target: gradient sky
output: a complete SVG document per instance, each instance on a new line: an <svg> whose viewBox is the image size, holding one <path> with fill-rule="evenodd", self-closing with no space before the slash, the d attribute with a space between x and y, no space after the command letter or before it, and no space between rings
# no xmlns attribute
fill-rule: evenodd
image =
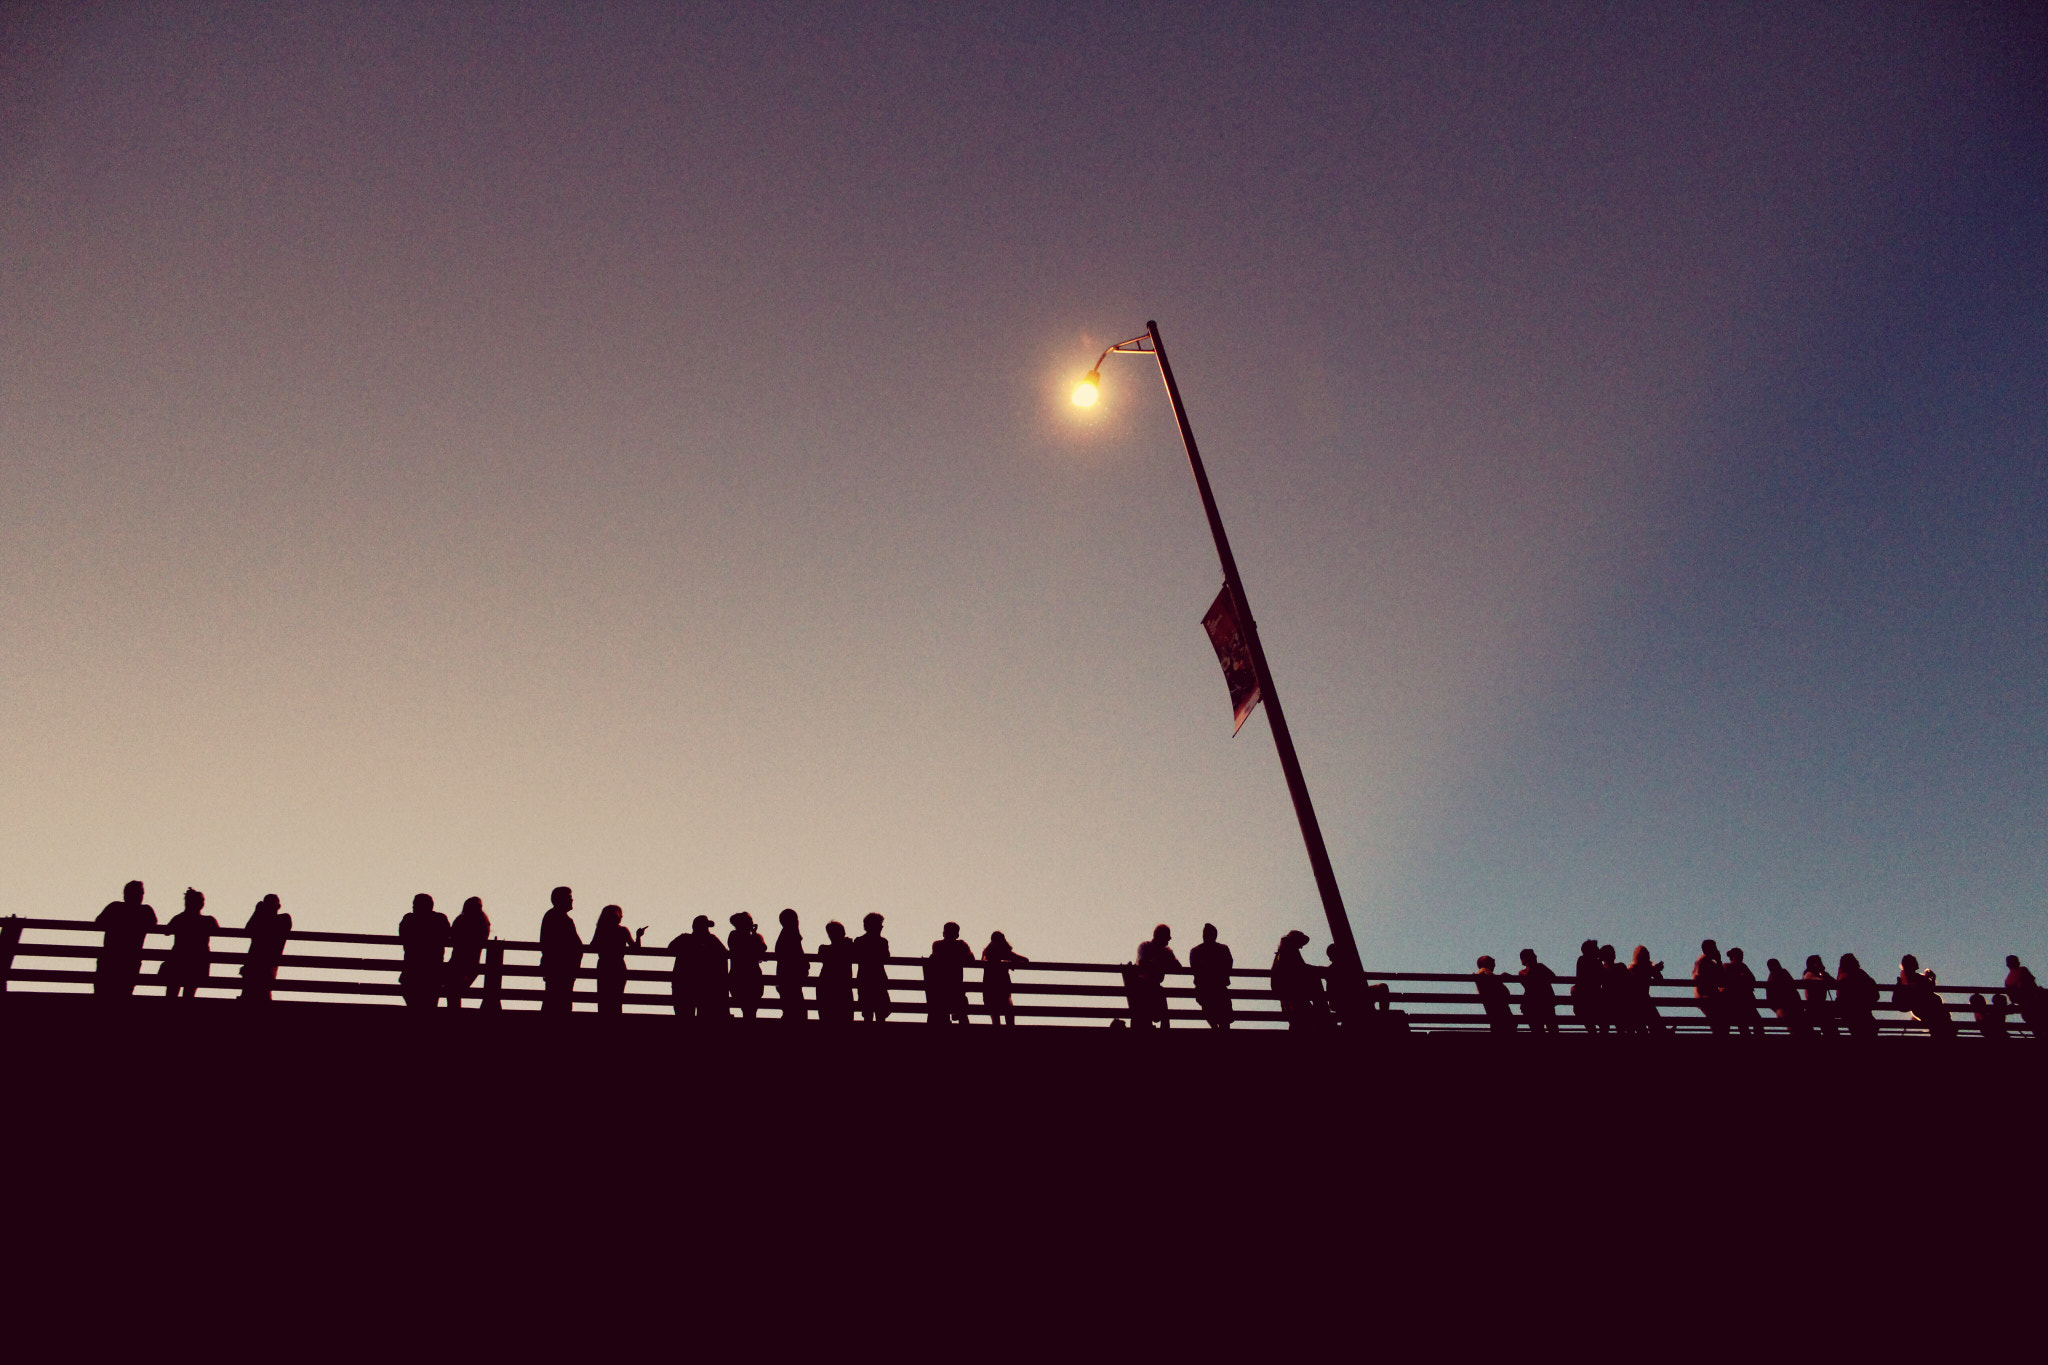
<svg viewBox="0 0 2048 1365"><path fill-rule="evenodd" d="M1159 319L1234 542L1369 967L1443 971L1533 945L1563 971L1589 934L1684 965L1707 934L1763 957L1858 951L1879 973L1910 949L1958 984L2048 958L2048 33L2037 6L1154 6L58 6L0 17L0 886L9 912L88 916L139 876L162 912L192 883L234 924L269 890L308 927L390 931L414 892L483 897L502 934L530 937L557 882L665 940L697 913L886 914L898 952L920 951L949 917L1037 958L1119 960L1162 918L1187 946L1208 918L1257 966L1289 926L1327 937L1263 715L1237 736L1201 620L1220 578L1156 371L1118 359L1091 414L1065 396L1100 348Z"/></svg>

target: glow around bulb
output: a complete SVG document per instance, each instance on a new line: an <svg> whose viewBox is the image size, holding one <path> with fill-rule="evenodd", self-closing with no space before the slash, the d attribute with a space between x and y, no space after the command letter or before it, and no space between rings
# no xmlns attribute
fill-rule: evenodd
<svg viewBox="0 0 2048 1365"><path fill-rule="evenodd" d="M1085 408L1093 406L1097 402L1099 395L1099 372L1091 371L1073 391L1072 400L1076 406Z"/></svg>

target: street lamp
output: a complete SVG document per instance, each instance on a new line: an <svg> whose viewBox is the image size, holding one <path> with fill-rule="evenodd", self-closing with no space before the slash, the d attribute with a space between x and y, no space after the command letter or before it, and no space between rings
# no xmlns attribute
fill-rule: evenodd
<svg viewBox="0 0 2048 1365"><path fill-rule="evenodd" d="M1114 354L1150 355L1156 359L1210 527L1222 568L1224 586L1250 658L1259 695L1267 709L1269 724L1298 819L1331 934L1345 965L1355 970L1362 965L1314 809L1219 512L1156 323L1149 321L1147 334L1109 346L1073 392L1072 401L1079 407L1093 407L1099 396L1100 365Z"/></svg>

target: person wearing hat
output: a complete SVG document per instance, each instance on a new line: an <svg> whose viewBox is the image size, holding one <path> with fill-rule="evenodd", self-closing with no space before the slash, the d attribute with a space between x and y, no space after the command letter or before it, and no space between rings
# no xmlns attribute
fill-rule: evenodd
<svg viewBox="0 0 2048 1365"><path fill-rule="evenodd" d="M728 1018L726 979L727 950L713 932L714 922L709 916L699 915L693 919L691 931L672 940L667 947L674 956L673 987L677 1017L685 1020L709 1022Z"/></svg>
<svg viewBox="0 0 2048 1365"><path fill-rule="evenodd" d="M740 1008L743 1018L752 1020L761 1001L764 985L760 964L767 954L767 945L750 914L741 912L729 917L733 928L727 939L729 953L728 986L731 999Z"/></svg>

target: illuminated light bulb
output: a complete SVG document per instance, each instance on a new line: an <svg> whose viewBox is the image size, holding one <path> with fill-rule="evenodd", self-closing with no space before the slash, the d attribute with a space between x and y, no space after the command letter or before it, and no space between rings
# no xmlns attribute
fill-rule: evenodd
<svg viewBox="0 0 2048 1365"><path fill-rule="evenodd" d="M1099 395L1099 372L1091 371L1074 390L1071 400L1079 407L1091 407L1097 402Z"/></svg>

